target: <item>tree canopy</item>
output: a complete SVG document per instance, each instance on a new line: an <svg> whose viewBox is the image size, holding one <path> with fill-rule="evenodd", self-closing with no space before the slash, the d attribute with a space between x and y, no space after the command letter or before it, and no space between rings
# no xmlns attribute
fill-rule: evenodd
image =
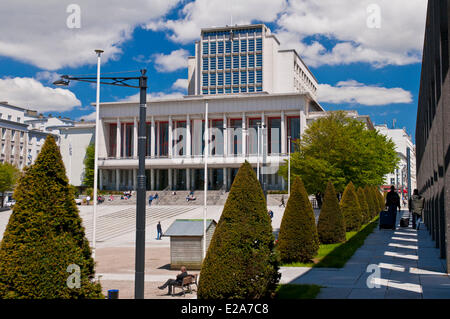
<svg viewBox="0 0 450 319"><path fill-rule="evenodd" d="M90 143L86 150L86 155L84 161L84 176L83 183L85 186L92 187L94 186L94 180L95 150L95 143Z"/></svg>
<svg viewBox="0 0 450 319"><path fill-rule="evenodd" d="M11 164L7 163L0 163L0 193L4 193L4 192L12 190L14 186L19 175L19 171L16 167Z"/></svg>
<svg viewBox="0 0 450 319"><path fill-rule="evenodd" d="M357 187L368 185L379 185L383 183L385 175L395 170L399 161L395 149L395 145L390 139L374 130L368 130L364 122L348 117L344 111L330 112L330 114L311 123L297 144L297 151L291 155L291 178L297 176L301 177L309 194L320 192L324 193L328 181L332 182L338 192L342 193L350 181ZM287 181L287 165L283 165L280 169L280 173Z"/></svg>

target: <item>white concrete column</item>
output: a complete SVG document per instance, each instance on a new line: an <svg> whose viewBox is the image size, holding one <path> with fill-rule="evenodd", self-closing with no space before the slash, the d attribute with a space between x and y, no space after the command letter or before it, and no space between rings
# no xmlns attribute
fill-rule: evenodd
<svg viewBox="0 0 450 319"><path fill-rule="evenodd" d="M190 168L186 168L186 190L188 190L188 192L191 188Z"/></svg>
<svg viewBox="0 0 450 319"><path fill-rule="evenodd" d="M281 130L281 152L282 154L286 154L287 152L286 143L287 145L287 139L285 119L285 115L284 111L281 111L281 126L280 124Z"/></svg>
<svg viewBox="0 0 450 319"><path fill-rule="evenodd" d="M120 187L120 170L118 169L115 170L116 176L116 190L118 191Z"/></svg>
<svg viewBox="0 0 450 319"><path fill-rule="evenodd" d="M223 134L224 148L223 152L225 158L226 157L228 156L228 131L227 126L228 128L227 121L227 117L225 113L224 112L223 119Z"/></svg>
<svg viewBox="0 0 450 319"><path fill-rule="evenodd" d="M154 116L152 116L151 123L151 157L155 157L156 137L155 125L155 121Z"/></svg>
<svg viewBox="0 0 450 319"><path fill-rule="evenodd" d="M173 122L171 116L169 116L168 125L168 154L169 158L172 158L173 156Z"/></svg>
<svg viewBox="0 0 450 319"><path fill-rule="evenodd" d="M305 112L304 111L300 111L300 136L301 138L303 134L307 128L307 124Z"/></svg>
<svg viewBox="0 0 450 319"><path fill-rule="evenodd" d="M116 158L120 158L121 156L121 123L119 118L117 118L117 126L116 143Z"/></svg>
<svg viewBox="0 0 450 319"><path fill-rule="evenodd" d="M150 184L151 190L155 190L155 169L151 169L150 172Z"/></svg>
<svg viewBox="0 0 450 319"><path fill-rule="evenodd" d="M172 170L170 167L168 170L168 185L170 190L172 190L173 185L172 180Z"/></svg>
<svg viewBox="0 0 450 319"><path fill-rule="evenodd" d="M138 122L136 117L134 117L133 137L133 157L136 158L137 158L138 154Z"/></svg>
<svg viewBox="0 0 450 319"><path fill-rule="evenodd" d="M192 152L191 149L192 142L191 131L190 115L188 113L186 116L186 156L189 157L190 157Z"/></svg>
<svg viewBox="0 0 450 319"><path fill-rule="evenodd" d="M247 129L246 118L245 111L242 115L242 156L245 157L246 157L247 144L246 141L247 138L245 137L247 136L246 129Z"/></svg>

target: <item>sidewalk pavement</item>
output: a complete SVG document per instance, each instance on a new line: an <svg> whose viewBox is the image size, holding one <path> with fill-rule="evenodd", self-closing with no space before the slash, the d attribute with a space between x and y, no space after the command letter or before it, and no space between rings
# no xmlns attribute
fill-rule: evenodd
<svg viewBox="0 0 450 319"><path fill-rule="evenodd" d="M397 230L376 229L367 237L363 246L359 248L342 269L281 267L282 276L281 283L300 284L315 284L323 287L316 298L320 299L450 299L450 277L445 270L444 260L439 258L439 252L431 238L424 224L420 225L419 231L412 229L411 224L409 228L399 228L399 221L405 211L397 213Z"/></svg>

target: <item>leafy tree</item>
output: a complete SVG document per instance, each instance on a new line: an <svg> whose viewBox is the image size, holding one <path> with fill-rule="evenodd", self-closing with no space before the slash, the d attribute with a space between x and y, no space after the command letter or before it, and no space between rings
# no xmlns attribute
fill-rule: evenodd
<svg viewBox="0 0 450 319"><path fill-rule="evenodd" d="M91 256L91 250L75 203L73 190L69 185L61 155L53 137L49 135L46 140L38 157L32 166L25 168L25 172L20 178L14 193L16 204L5 231L0 247L0 298L43 298L47 299L60 298L103 298L99 284L91 283L90 279L94 274L94 262ZM70 265L78 265L80 272L80 288L71 288L66 284L70 274L67 270Z"/></svg>
<svg viewBox="0 0 450 319"><path fill-rule="evenodd" d="M396 153L394 144L390 139L374 130L368 130L363 122L346 116L344 111L332 112L326 117L318 119L311 124L302 136L301 140L297 144L297 152L291 154L291 176L300 176L309 194L323 193L328 181L332 182L338 192L342 193L348 183L352 181L356 187L367 185L379 185L383 183L384 176L395 169L399 160ZM280 169L280 173L287 181L287 165L283 165Z"/></svg>
<svg viewBox="0 0 450 319"><path fill-rule="evenodd" d="M284 263L295 262L308 262L317 254L319 247L319 241L313 209L308 197L306 190L300 177L296 177L291 188L291 193L284 212L279 234L277 248L279 250L281 259Z"/></svg>
<svg viewBox="0 0 450 319"><path fill-rule="evenodd" d="M363 225L368 223L371 219L370 216L370 212L367 200L366 198L365 189L361 187L359 187L357 191L358 197L358 201L360 206L362 218L362 223Z"/></svg>
<svg viewBox="0 0 450 319"><path fill-rule="evenodd" d="M245 162L240 168L232 186L221 216L214 233L205 259L201 270L198 291L198 299L257 299L271 296L275 291L279 279L278 268L279 257L276 253L274 247L274 238L270 218L267 213L267 207L263 192L254 171L249 163Z"/></svg>
<svg viewBox="0 0 450 319"><path fill-rule="evenodd" d="M94 180L95 158L95 145L96 144L92 143L86 148L86 155L84 161L84 176L83 183L84 185L92 188L94 185Z"/></svg>
<svg viewBox="0 0 450 319"><path fill-rule="evenodd" d="M373 191L370 186L366 186L364 189L369 209L369 218L372 219L375 215L377 210L377 206Z"/></svg>
<svg viewBox="0 0 450 319"><path fill-rule="evenodd" d="M363 220L362 215L361 208L357 196L356 191L352 182L350 182L345 189L340 203L340 207L343 214L347 232L352 231L356 231L360 229Z"/></svg>
<svg viewBox="0 0 450 319"><path fill-rule="evenodd" d="M346 238L345 223L344 218L340 209L339 204L335 190L333 185L330 180L330 182L328 182L324 197L322 208L319 217L318 224L317 228L320 241L323 244L331 244L336 243L345 242Z"/></svg>
<svg viewBox="0 0 450 319"><path fill-rule="evenodd" d="M0 195L1 193L0 202L1 207L3 207L3 203L4 193L13 189L15 185L20 172L16 167L11 164L7 163L0 163Z"/></svg>

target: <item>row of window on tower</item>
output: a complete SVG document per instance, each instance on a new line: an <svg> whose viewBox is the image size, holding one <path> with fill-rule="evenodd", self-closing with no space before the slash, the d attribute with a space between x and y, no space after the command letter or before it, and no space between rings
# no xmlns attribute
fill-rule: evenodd
<svg viewBox="0 0 450 319"><path fill-rule="evenodd" d="M216 31L210 32L204 32L202 36L203 38L204 39L228 36L232 33L235 35L237 34L246 35L258 35L262 34L262 26L258 28L241 29L235 30Z"/></svg>
<svg viewBox="0 0 450 319"><path fill-rule="evenodd" d="M202 62L203 66L202 70L204 71L213 70L217 70L245 68L249 68L262 67L263 63L263 59L262 54L258 54L254 55L250 54L251 55L232 56L234 57L229 56L223 57L203 58Z"/></svg>
<svg viewBox="0 0 450 319"><path fill-rule="evenodd" d="M229 53L249 52L262 51L262 38L258 38L254 39L243 39L231 41L230 40L224 41L203 42L203 55L211 55Z"/></svg>
<svg viewBox="0 0 450 319"><path fill-rule="evenodd" d="M247 84L262 84L263 81L262 70L257 70L255 71L240 71L213 73L203 73L202 78L202 86L215 86Z"/></svg>

